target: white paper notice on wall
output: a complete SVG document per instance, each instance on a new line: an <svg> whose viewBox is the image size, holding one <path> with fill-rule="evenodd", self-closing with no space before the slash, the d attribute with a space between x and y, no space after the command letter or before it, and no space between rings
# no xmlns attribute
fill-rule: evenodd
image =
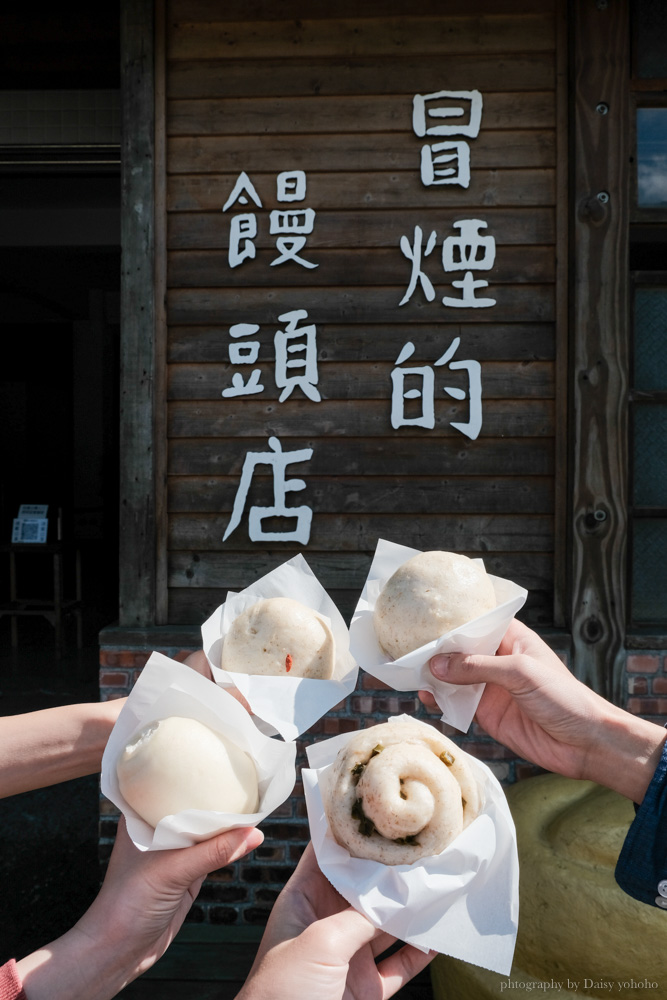
<svg viewBox="0 0 667 1000"><path fill-rule="evenodd" d="M48 531L48 505L34 505L24 504L19 507L18 517L13 520L11 544L26 543L46 543Z"/></svg>

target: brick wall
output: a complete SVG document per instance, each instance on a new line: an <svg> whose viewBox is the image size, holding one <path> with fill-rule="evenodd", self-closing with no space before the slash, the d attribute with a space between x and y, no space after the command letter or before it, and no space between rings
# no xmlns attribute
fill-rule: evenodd
<svg viewBox="0 0 667 1000"><path fill-rule="evenodd" d="M630 712L653 720L662 724L667 716L667 657L664 651L656 652L643 652L629 654L626 661L627 695L626 707Z"/></svg>
<svg viewBox="0 0 667 1000"><path fill-rule="evenodd" d="M405 713L427 720L487 765L501 783L506 785L541 772L533 764L516 758L514 754L489 737L476 723L464 737L426 711L417 697L405 692L397 693L361 670L356 690L328 713L297 741L297 782L292 796L262 824L265 843L249 856L209 876L188 916L188 922L225 926L251 926L264 924L274 901L299 858L309 838L307 815L300 775L300 766L307 766L306 747L316 741L385 721L390 716ZM627 659L627 709L662 724L667 716L667 657L664 652L629 653ZM152 651L145 648L102 647L100 661L100 690L102 700L127 696ZM100 856L103 863L107 861L112 845L119 816L116 807L102 797L100 808ZM159 651L174 659L183 660L191 650L178 647L160 647ZM551 641L552 646L567 664L568 656L566 649Z"/></svg>

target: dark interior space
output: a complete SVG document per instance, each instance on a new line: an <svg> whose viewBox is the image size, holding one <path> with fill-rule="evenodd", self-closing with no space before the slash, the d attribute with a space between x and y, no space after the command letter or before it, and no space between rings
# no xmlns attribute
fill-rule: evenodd
<svg viewBox="0 0 667 1000"><path fill-rule="evenodd" d="M120 82L119 37L119 3L106 3L93 6L73 4L41 9L38 14L32 9L9 8L0 15L0 89L118 87Z"/></svg>
<svg viewBox="0 0 667 1000"><path fill-rule="evenodd" d="M8 545L19 504L49 504L49 542L56 536L58 512L62 510L62 537L80 550L82 574L82 648L78 649L74 616L65 616L62 655L56 656L53 624L43 616L16 619L18 646L12 647L10 617L0 617L0 715L10 715L98 698L99 630L117 617L119 304L120 288L120 194L119 145L104 144L23 145L16 138L0 148L0 439L0 604L8 600ZM95 897L100 879L97 857L98 777L94 776L0 800L0 880L4 904L0 909L0 962L26 954L67 930ZM120 11L117 2L93 6L69 5L42 11L14 8L0 13L0 92L116 92L120 86ZM49 596L53 583L51 557L36 546L16 559L17 585L22 597ZM65 594L73 592L72 562L65 564Z"/></svg>
<svg viewBox="0 0 667 1000"><path fill-rule="evenodd" d="M0 299L4 306L0 328L3 345L3 362L0 380L0 450L3 456L3 474L0 489L0 529L3 543L10 542L12 523L21 504L49 504L49 541L63 540L81 553L84 643L96 645L98 628L115 620L117 612L118 410L119 330L117 314L120 258L118 248L22 247L0 249ZM48 597L53 585L51 559L36 546L34 551L19 553L16 562L17 584L20 597ZM34 618L18 621L20 642L29 644L37 626ZM64 562L65 596L74 594L74 556ZM8 572L5 564L0 581L3 602L8 599ZM3 637L10 622L0 619Z"/></svg>

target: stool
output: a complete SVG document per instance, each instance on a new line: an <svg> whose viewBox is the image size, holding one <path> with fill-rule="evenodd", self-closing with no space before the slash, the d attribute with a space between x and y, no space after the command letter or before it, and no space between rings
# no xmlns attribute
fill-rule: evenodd
<svg viewBox="0 0 667 1000"><path fill-rule="evenodd" d="M51 543L13 543L0 545L0 550L9 554L9 579L10 601L0 606L0 617L11 616L11 644L13 649L18 648L18 631L17 618L21 616L40 616L46 618L54 627L56 656L60 657L62 653L62 623L64 614L72 612L76 615L77 635L77 648L82 649L82 603L81 560L79 548L63 542ZM53 563L53 592L52 599L18 597L16 558L24 555L50 555ZM75 583L75 597L70 599L64 598L64 568L65 558L74 555Z"/></svg>

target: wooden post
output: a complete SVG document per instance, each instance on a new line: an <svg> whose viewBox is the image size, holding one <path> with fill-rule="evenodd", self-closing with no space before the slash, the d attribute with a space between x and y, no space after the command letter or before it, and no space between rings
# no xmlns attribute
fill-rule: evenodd
<svg viewBox="0 0 667 1000"><path fill-rule="evenodd" d="M615 702L620 698L626 607L625 589L627 456L628 182L630 147L629 94L629 14L626 0L584 0L570 5L574 43L575 92L573 260L574 294L572 337L573 475L571 609L575 673L593 688Z"/></svg>
<svg viewBox="0 0 667 1000"><path fill-rule="evenodd" d="M156 554L156 476L154 442L155 374L154 199L154 31L153 0L124 0L121 4L121 82L122 104L121 233L122 255L121 303L120 444L120 565L119 620L121 625L151 625L155 620Z"/></svg>

